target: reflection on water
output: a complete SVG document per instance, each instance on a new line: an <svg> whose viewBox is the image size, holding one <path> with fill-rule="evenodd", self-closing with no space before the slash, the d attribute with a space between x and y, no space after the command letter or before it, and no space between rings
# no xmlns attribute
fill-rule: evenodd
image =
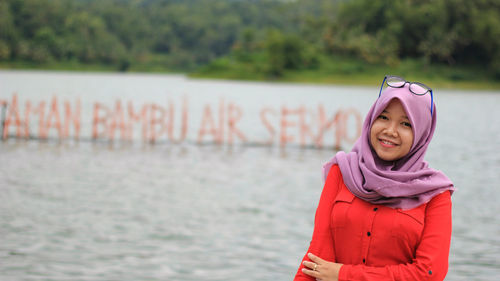
<svg viewBox="0 0 500 281"><path fill-rule="evenodd" d="M312 233L314 212L321 190L321 164L334 154L332 150L301 149L297 147L267 147L179 144L115 144L65 141L61 142L10 139L0 143L0 280L291 280L307 247ZM495 280L500 274L500 230L497 186L500 182L500 156L499 152L500 126L495 112L500 100L498 93L476 93L436 91L438 130L426 157L433 167L443 170L455 183L458 189L453 198L454 223L448 280ZM119 90L134 97L131 87L149 87L150 94L136 99L152 100L168 87L174 94L183 90L195 100L207 101L224 93L224 97L245 104L250 110L267 92L269 105L309 105L352 106L366 113L376 89L365 88L305 86L187 80L177 77L168 79L161 76L136 76L90 75L89 86L85 88L78 75L44 74L43 79L33 74L5 72L0 75L0 98L11 95L15 88L21 97L50 96L53 90L61 95L96 89L98 96L86 96L81 100L114 100L104 95L107 90L111 96ZM11 78L34 79L33 83L21 83ZM37 85L36 91L25 84Z"/></svg>

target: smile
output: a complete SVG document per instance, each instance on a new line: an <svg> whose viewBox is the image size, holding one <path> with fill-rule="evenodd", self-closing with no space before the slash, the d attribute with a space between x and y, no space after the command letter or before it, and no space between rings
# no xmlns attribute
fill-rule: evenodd
<svg viewBox="0 0 500 281"><path fill-rule="evenodd" d="M397 144L387 140L381 139L379 139L379 143L384 147L391 148L397 146Z"/></svg>

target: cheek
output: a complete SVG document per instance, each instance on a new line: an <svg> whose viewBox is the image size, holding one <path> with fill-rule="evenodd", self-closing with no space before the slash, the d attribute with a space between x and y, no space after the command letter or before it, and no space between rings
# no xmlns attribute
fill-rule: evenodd
<svg viewBox="0 0 500 281"><path fill-rule="evenodd" d="M376 134L376 126L372 126L370 130L370 143L373 148L375 142L376 142L377 139Z"/></svg>
<svg viewBox="0 0 500 281"><path fill-rule="evenodd" d="M401 133L401 138L402 138L405 144L405 149L406 147L409 151L411 149L413 142L413 133L411 129L409 130L408 130L402 134Z"/></svg>
<svg viewBox="0 0 500 281"><path fill-rule="evenodd" d="M382 131L384 130L384 126L386 126L379 120L375 120L370 129L370 138L374 138L376 139L378 134Z"/></svg>

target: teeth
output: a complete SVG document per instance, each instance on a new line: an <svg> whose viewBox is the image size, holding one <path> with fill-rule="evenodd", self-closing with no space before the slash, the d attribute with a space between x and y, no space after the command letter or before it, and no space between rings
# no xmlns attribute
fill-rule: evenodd
<svg viewBox="0 0 500 281"><path fill-rule="evenodd" d="M394 145L394 143L384 140L381 141L385 144L391 145Z"/></svg>

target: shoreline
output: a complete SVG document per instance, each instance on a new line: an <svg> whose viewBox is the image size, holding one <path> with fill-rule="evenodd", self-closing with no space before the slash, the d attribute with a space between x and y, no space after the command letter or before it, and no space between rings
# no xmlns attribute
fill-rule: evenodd
<svg viewBox="0 0 500 281"><path fill-rule="evenodd" d="M93 65L83 65L79 67L54 64L47 67L31 67L24 64L0 63L0 71L51 72L80 73L116 74L153 75L175 75L184 76L189 79L230 81L275 83L279 84L283 83L287 83L303 85L319 85L354 86L367 87L380 86L382 74L357 73L341 74L329 74L319 71L307 71L306 75L302 75L301 71L288 72L282 77L273 79L254 76L250 77L239 77L234 75L234 73L200 72L176 71L165 69L160 70L156 68L149 70L140 69L134 70L133 66L129 71L119 71L114 67L97 64ZM500 92L500 82L486 80L482 81L470 80L453 81L440 77L432 79L421 78L416 81L430 81L426 83L433 89L458 90L472 90Z"/></svg>

